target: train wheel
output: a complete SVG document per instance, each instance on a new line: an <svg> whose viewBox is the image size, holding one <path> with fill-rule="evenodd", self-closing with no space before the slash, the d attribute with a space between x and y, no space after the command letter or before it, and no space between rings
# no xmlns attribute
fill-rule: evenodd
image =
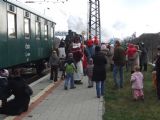
<svg viewBox="0 0 160 120"><path fill-rule="evenodd" d="M36 71L38 75L42 75L42 73L45 68L45 66L43 62L38 62L36 65Z"/></svg>

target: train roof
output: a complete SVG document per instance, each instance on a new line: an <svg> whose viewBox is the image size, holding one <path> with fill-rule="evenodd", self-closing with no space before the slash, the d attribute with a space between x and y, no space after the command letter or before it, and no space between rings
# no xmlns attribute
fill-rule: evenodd
<svg viewBox="0 0 160 120"><path fill-rule="evenodd" d="M42 14L34 9L30 7L29 7L26 5L20 2L12 0L3 0L3 1L14 5L25 10L27 10L27 11L39 16L52 22L55 24L56 24L53 20L53 19L43 14Z"/></svg>

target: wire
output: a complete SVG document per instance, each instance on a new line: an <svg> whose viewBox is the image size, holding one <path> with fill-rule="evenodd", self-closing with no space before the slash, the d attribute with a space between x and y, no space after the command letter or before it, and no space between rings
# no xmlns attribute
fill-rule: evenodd
<svg viewBox="0 0 160 120"><path fill-rule="evenodd" d="M64 3L69 1L67 0L63 0L51 1L52 0L45 1L47 0L41 1L43 0L40 1L28 0L24 2L27 3L40 3L45 2L49 3L47 2L58 3Z"/></svg>

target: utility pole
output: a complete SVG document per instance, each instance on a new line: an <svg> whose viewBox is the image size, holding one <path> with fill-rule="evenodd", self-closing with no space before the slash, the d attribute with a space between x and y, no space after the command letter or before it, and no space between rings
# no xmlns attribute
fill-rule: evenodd
<svg viewBox="0 0 160 120"><path fill-rule="evenodd" d="M101 30L100 15L100 4L99 0L89 0L89 17L88 28L88 32L89 36L88 34L89 39L91 39L95 37L96 36L101 44Z"/></svg>

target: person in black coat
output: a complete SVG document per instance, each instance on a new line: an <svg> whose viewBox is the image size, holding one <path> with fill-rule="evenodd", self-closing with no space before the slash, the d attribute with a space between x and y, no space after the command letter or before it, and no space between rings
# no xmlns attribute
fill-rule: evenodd
<svg viewBox="0 0 160 120"><path fill-rule="evenodd" d="M2 102L1 106L4 106L7 102L7 98L9 97L8 84L8 79L9 73L7 69L1 69L0 72L0 99Z"/></svg>
<svg viewBox="0 0 160 120"><path fill-rule="evenodd" d="M22 78L17 72L18 71L13 72L15 73L10 79L9 77L8 84L8 88L10 92L10 95L14 95L14 98L12 100L8 101L7 102L5 105L0 108L0 114L13 115L18 115L22 113L22 112L26 112L28 109L29 104L30 100L30 95L32 95L28 93L29 86L28 88L28 86Z"/></svg>
<svg viewBox="0 0 160 120"><path fill-rule="evenodd" d="M140 44L140 52L141 50L140 59L140 71L147 71L148 55L147 56L148 52L148 51L143 42Z"/></svg>
<svg viewBox="0 0 160 120"><path fill-rule="evenodd" d="M156 75L157 83L156 87L157 85L156 89L157 87L157 96L159 101L160 99L160 46L158 46L157 49L157 53L155 65Z"/></svg>
<svg viewBox="0 0 160 120"><path fill-rule="evenodd" d="M104 82L106 78L106 70L107 60L104 54L101 52L100 47L101 46L96 46L95 49L95 55L93 57L93 65L94 63L93 73L92 80L96 82L96 86L97 98L100 98L101 94L103 97L104 93Z"/></svg>

